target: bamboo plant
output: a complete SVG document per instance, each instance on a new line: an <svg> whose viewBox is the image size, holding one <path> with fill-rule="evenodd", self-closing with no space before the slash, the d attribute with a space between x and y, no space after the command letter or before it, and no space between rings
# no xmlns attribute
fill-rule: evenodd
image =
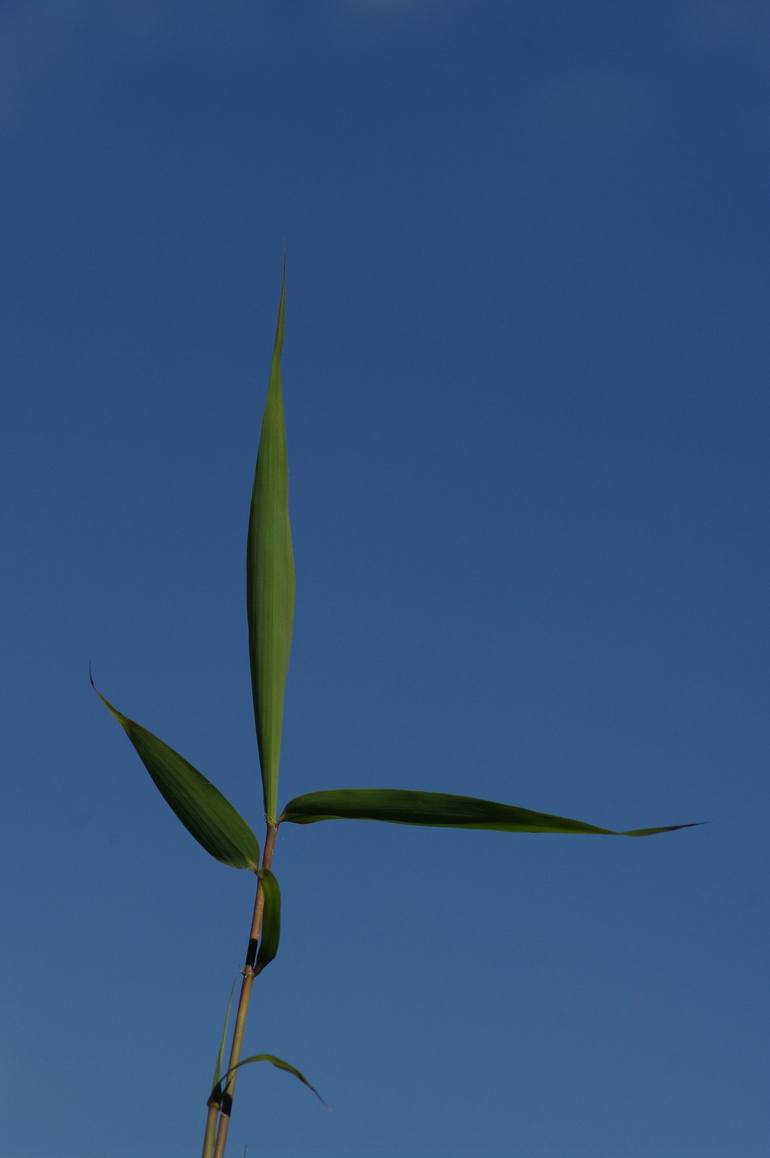
<svg viewBox="0 0 770 1158"><path fill-rule="evenodd" d="M682 824L616 831L576 820L473 797L400 788L337 788L297 796L279 810L278 789L284 698L291 649L295 593L295 574L288 500L288 472L281 370L286 294L283 274L272 360L251 498L246 557L246 596L251 680L266 829L262 850L252 829L212 782L169 745L118 710L97 688L97 694L127 735L162 796L191 835L216 861L255 874L256 890L232 1031L229 1035L230 1003L221 1038L211 1087L207 1092L203 1158L224 1158L238 1073L243 1065L265 1061L295 1076L317 1094L316 1090L296 1067L270 1053L241 1056L254 980L276 956L280 934L280 889L272 867L280 825L287 823L303 825L328 820L364 820L433 827L493 830L520 833L550 833L643 837L693 826Z"/></svg>

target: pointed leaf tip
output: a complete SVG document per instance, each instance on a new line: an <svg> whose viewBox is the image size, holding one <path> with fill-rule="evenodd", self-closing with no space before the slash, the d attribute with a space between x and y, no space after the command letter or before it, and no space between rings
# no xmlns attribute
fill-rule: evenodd
<svg viewBox="0 0 770 1158"><path fill-rule="evenodd" d="M120 723L159 791L187 830L210 855L229 866L257 871L259 863L259 844L250 827L219 790L182 756L152 733L122 714L99 690L94 683L94 689L110 714Z"/></svg>
<svg viewBox="0 0 770 1158"><path fill-rule="evenodd" d="M294 1076L311 1091L326 1108L330 1108L318 1091L300 1070L284 1060L274 1055L266 1053L259 1053L243 1059L225 1073L218 1086L214 1087L209 1100L220 1100L229 1079L232 1074L243 1066L260 1062L267 1062L280 1069Z"/></svg>
<svg viewBox="0 0 770 1158"><path fill-rule="evenodd" d="M284 276L282 280L271 369L261 429L250 507L247 547L247 612L253 703L262 780L265 813L269 823L275 823L285 690L292 640L295 591L295 575L288 498L288 467L282 387L281 354L283 345L286 289Z"/></svg>
<svg viewBox="0 0 770 1158"><path fill-rule="evenodd" d="M623 831L612 830L581 821L478 798L451 794L395 789L358 789L352 788L316 792L294 798L285 808L279 820L302 824L335 819L360 819L423 826L538 833L613 835L633 837L646 836L693 826L689 823Z"/></svg>
<svg viewBox="0 0 770 1158"><path fill-rule="evenodd" d="M220 1038L212 1083L212 1089L216 1089L219 1084L221 1079L231 1012L232 1005L236 984L236 978L232 983L226 1007L224 1023L222 1033Z"/></svg>

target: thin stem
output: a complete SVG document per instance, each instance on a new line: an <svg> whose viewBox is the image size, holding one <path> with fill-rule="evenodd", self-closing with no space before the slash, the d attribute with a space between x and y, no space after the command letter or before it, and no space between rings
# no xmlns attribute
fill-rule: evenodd
<svg viewBox="0 0 770 1158"><path fill-rule="evenodd" d="M215 1101L209 1101L208 1106L202 1158L212 1158L214 1150L216 1135L216 1129L219 1111L219 1104Z"/></svg>
<svg viewBox="0 0 770 1158"><path fill-rule="evenodd" d="M254 968L261 929L264 904L264 894L258 880L245 964L242 973L243 978L236 1015L228 1067L228 1072L239 1064L255 972ZM236 1082L237 1072L231 1072L222 1097L216 1143L213 1158L223 1158L225 1149ZM275 826L268 825L262 860L262 869L267 871L271 867L277 831Z"/></svg>

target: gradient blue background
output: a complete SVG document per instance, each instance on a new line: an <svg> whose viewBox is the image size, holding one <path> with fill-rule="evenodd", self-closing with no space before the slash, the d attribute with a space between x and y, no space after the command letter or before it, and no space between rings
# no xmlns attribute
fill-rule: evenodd
<svg viewBox="0 0 770 1158"><path fill-rule="evenodd" d="M241 1078L231 1150L289 1158L702 1158L768 1154L768 490L770 11L764 2L398 2L214 3L6 0L0 11L0 142L3 158L3 572L3 759L2 1150L10 1158L185 1158L199 1152L207 1083L228 990L242 960L252 881L207 859L168 811L127 743L86 685L89 658L107 695L208 773L256 825L260 812L244 621L244 547L248 498L270 354L284 242L290 251L285 384L298 586L295 642L287 699L281 797L338 785L406 786L477 794L620 827L705 819L708 826L645 841L519 836L337 824L282 829L275 865L285 892L280 960L260 979L246 1044L283 1055L307 1071L334 1108L328 1115L292 1078L261 1066Z"/></svg>

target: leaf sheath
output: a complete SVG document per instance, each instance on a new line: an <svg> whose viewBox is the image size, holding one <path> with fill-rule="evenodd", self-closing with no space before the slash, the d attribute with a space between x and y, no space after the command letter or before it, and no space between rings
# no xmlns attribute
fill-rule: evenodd
<svg viewBox="0 0 770 1158"><path fill-rule="evenodd" d="M281 897L279 885L276 876L269 870L261 870L259 874L263 896L263 910L261 936L255 966L255 973L261 972L276 956L280 940L281 906Z"/></svg>

